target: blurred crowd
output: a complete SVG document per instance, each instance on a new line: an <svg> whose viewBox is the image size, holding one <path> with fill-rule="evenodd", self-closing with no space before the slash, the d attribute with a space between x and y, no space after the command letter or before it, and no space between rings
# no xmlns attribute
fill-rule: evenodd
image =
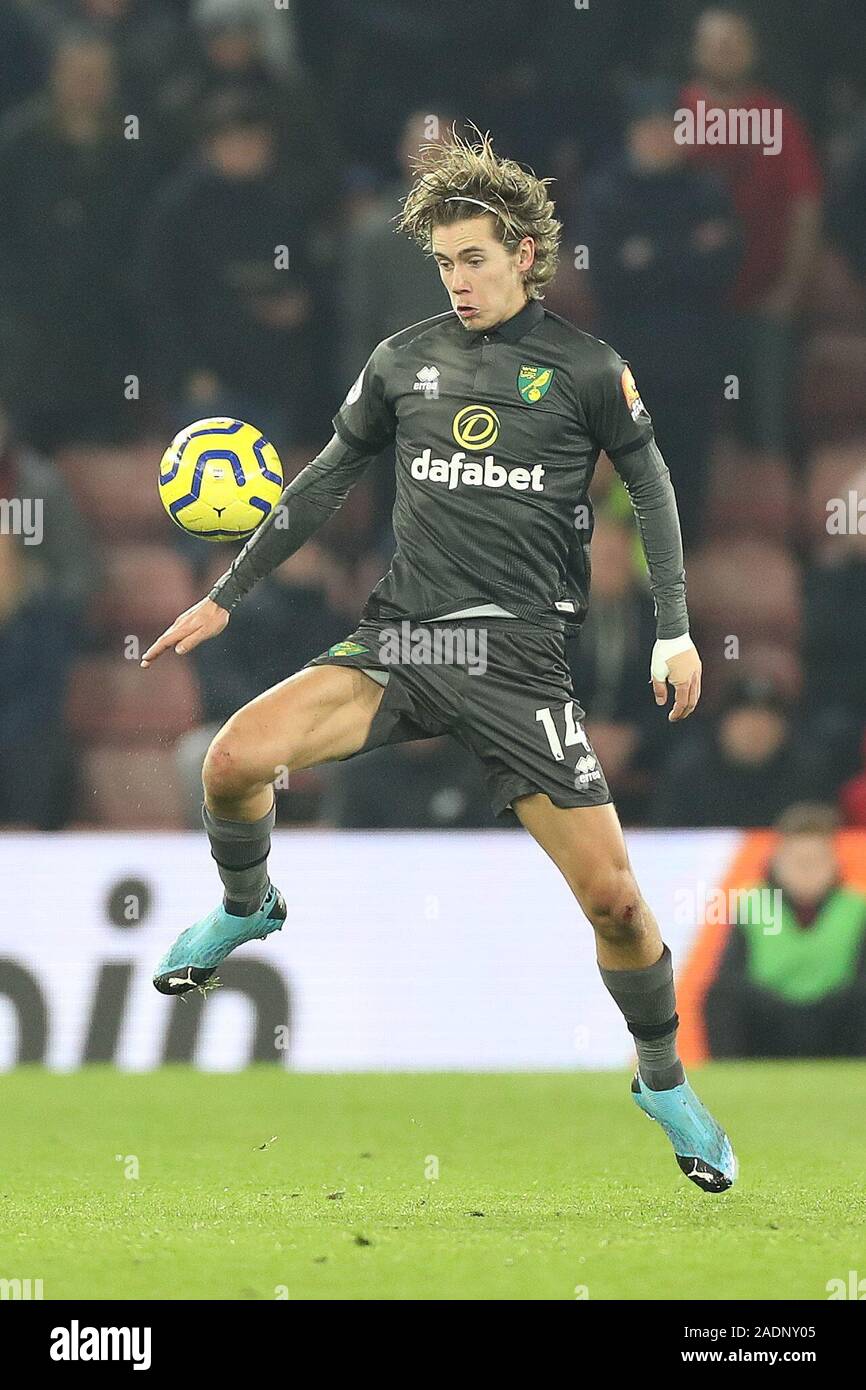
<svg viewBox="0 0 866 1390"><path fill-rule="evenodd" d="M739 892L730 923L705 926L695 955L712 940L713 957L701 1003L708 1053L714 1057L866 1056L866 896L841 851L838 814L831 806L806 802L788 806L777 821L775 842L762 875Z"/></svg>
<svg viewBox="0 0 866 1390"><path fill-rule="evenodd" d="M365 595L390 562L393 459L382 457L319 536L270 578L235 613L224 637L187 660L167 658L142 678L139 652L229 564L231 550L172 532L156 498L156 461L178 427L209 414L249 418L275 441L290 477L328 440L332 413L380 338L449 306L433 265L392 227L418 145L469 119L492 132L497 147L550 177L564 231L561 267L545 304L615 346L631 363L677 491L684 534L692 630L705 664L703 704L687 725L670 726L650 697L653 608L628 499L606 460L596 472L592 602L583 634L569 646L577 696L624 821L636 825L771 825L796 802L833 803L845 824L866 825L866 92L864 15L852 4L762 3L731 10L678 0L579 6L554 0L526 11L511 0L489 5L351 0L0 0L0 577L0 825L48 828L75 825L167 827L198 824L199 768L210 733L240 705L352 631ZM361 827L491 825L479 774L444 740L392 749L278 783L281 822ZM781 119L780 145L677 143L676 112L738 107Z"/></svg>

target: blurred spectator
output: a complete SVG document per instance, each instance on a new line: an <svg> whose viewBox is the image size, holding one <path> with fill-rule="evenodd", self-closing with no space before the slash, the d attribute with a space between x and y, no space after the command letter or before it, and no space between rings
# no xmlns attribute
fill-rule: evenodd
<svg viewBox="0 0 866 1390"><path fill-rule="evenodd" d="M137 115L142 123L141 138L152 148L153 135L152 123L160 90L190 64L191 47L184 24L175 6L162 0L50 0L64 25L77 24L102 37L110 44L115 55L119 91L123 93L125 113ZM43 13L43 24L49 23L47 15Z"/></svg>
<svg viewBox="0 0 866 1390"><path fill-rule="evenodd" d="M0 64L0 114L33 95L44 82L47 69L47 43L31 8L17 0L7 0L0 8L0 50L3 60Z"/></svg>
<svg viewBox="0 0 866 1390"><path fill-rule="evenodd" d="M704 1008L710 1052L713 1057L762 1058L852 1056L866 1055L866 895L843 885L833 837L839 819L831 806L802 804L790 807L778 824L780 838L764 882L743 895Z"/></svg>
<svg viewBox="0 0 866 1390"><path fill-rule="evenodd" d="M326 825L347 829L470 829L496 826L479 765L456 741L449 738L434 738L386 747L331 765L321 806L321 817Z"/></svg>
<svg viewBox="0 0 866 1390"><path fill-rule="evenodd" d="M299 0L280 0L280 4L262 5L260 0L192 0L190 11L191 22L201 30L227 36L234 42L234 53L240 52L236 44L236 35L251 34L255 45L255 51L268 71L294 79L302 77L302 68L297 30ZM227 65L232 61L230 54L233 44L228 41L222 52L222 62Z"/></svg>
<svg viewBox="0 0 866 1390"><path fill-rule="evenodd" d="M866 828L866 726L864 726L860 743L860 768L854 777L850 778L842 787L840 793L840 803L847 825Z"/></svg>
<svg viewBox="0 0 866 1390"><path fill-rule="evenodd" d="M15 441L8 417L0 402L0 499L13 500L24 508L22 516L32 515L34 522L37 517L29 502L38 504L38 541L32 543L21 537L19 542L30 587L44 591L66 620L74 627L83 620L86 604L96 590L99 574L92 538L66 483L54 465L27 446Z"/></svg>
<svg viewBox="0 0 866 1390"><path fill-rule="evenodd" d="M788 806L808 798L833 799L836 788L823 745L815 740L809 723L798 719L781 694L771 684L746 677L732 685L720 714L708 725L699 721L693 731L681 726L685 742L663 771L658 784L652 820L656 826L714 827L719 826L757 827L771 825Z"/></svg>
<svg viewBox="0 0 866 1390"><path fill-rule="evenodd" d="M731 300L732 313L725 371L738 376L742 414L738 424L749 445L767 454L780 455L790 446L797 325L818 254L822 181L813 144L797 115L772 91L758 84L754 76L757 58L755 34L747 18L724 8L706 9L697 23L694 49L696 78L681 94L682 105L694 112L699 123L698 102L706 113L714 109L747 111L774 124L779 146L767 154L762 143L729 140L725 143L692 142L686 147L693 162L720 175L726 182L744 230L744 255Z"/></svg>
<svg viewBox="0 0 866 1390"><path fill-rule="evenodd" d="M554 181L556 214L563 227L562 244L567 249L560 259L556 275L545 290L545 307L551 312L556 313L590 333L596 329L596 305L591 291L585 254L585 229L583 223L583 211L586 183L584 175L583 138L579 141L574 135L564 133L553 143L548 168Z"/></svg>
<svg viewBox="0 0 866 1390"><path fill-rule="evenodd" d="M388 176L395 128L406 112L419 108L419 85L438 96L456 114L474 117L484 129L493 122L482 88L492 73L500 71L509 53L514 55L524 49L517 0L498 0L495 24L486 6L467 5L464 0L440 0L433 6L426 0L401 0L400 4L360 4L355 0L320 0L315 7L299 4L299 24L304 31L306 48L314 62L350 161ZM471 71L471 89L466 85Z"/></svg>
<svg viewBox="0 0 866 1390"><path fill-rule="evenodd" d="M308 230L291 187L277 175L275 133L267 108L239 92L228 91L211 99L204 108L202 159L183 169L161 192L144 236L141 277L152 369L173 408L177 426L199 416L226 415L253 420L280 448L321 432L321 422L311 410L315 369L309 345L314 305L306 254Z"/></svg>
<svg viewBox="0 0 866 1390"><path fill-rule="evenodd" d="M268 115L275 137L275 167L285 180L298 207L299 216L314 229L330 228L336 220L339 170L337 145L330 114L290 53L280 53L281 40L291 34L290 14L255 0L197 0L192 9L193 37L191 56L183 71L164 86L160 102L169 147L177 160L193 147L199 134L198 114L213 96L229 91L254 99Z"/></svg>
<svg viewBox="0 0 866 1390"><path fill-rule="evenodd" d="M195 0L190 9L191 57L181 73L165 84L159 102L161 139L172 166L181 166L195 148L202 132L202 112L227 94L261 112L271 129L270 180L283 191L283 201L292 205L288 231L277 239L283 244L302 227L302 242L291 247L293 257L317 303L317 313L309 317L303 328L303 357L294 364L293 385L300 406L288 424L290 438L295 425L307 438L319 438L322 420L329 420L335 399L344 392L332 339L335 241L341 218L340 198L342 169L332 109L303 71L296 39L297 5L262 4L260 0Z"/></svg>
<svg viewBox="0 0 866 1390"><path fill-rule="evenodd" d="M387 187L374 210L350 233L341 256L342 268L340 315L343 326L343 374L346 384L354 380L375 346L383 339L412 324L449 310L450 305L435 264L409 238L397 234L394 221L412 180L412 160L423 144L437 140L447 130L448 118L414 110L406 120L396 149L401 172L400 181Z"/></svg>
<svg viewBox="0 0 866 1390"><path fill-rule="evenodd" d="M866 534L855 530L832 536L808 562L804 577L803 643L804 698L817 723L835 751L837 770L844 777L854 770L857 746L866 720ZM861 503L866 496L866 471L850 480L850 490Z"/></svg>
<svg viewBox="0 0 866 1390"><path fill-rule="evenodd" d="M139 426L135 407L125 400L125 375L139 369L132 336L130 281L132 232L149 189L149 164L139 141L125 139L117 102L113 51L105 39L75 32L59 38L46 93L6 115L0 134L0 381L26 435L41 449L84 440L117 440Z"/></svg>
<svg viewBox="0 0 866 1390"><path fill-rule="evenodd" d="M339 315L342 325L342 391L355 379L375 346L383 339L412 324L451 309L435 263L408 237L396 234L394 219L412 180L412 160L422 144L441 138L448 128L449 117L414 110L404 124L396 150L402 177L388 187L364 221L350 232L340 257L342 265L340 281ZM370 480L379 530L386 528L393 505L395 480L392 448L386 451L387 466L371 469Z"/></svg>
<svg viewBox="0 0 866 1390"><path fill-rule="evenodd" d="M264 579L233 614L227 629L218 641L196 648L194 659L199 673L204 711L208 720L222 722L249 700L297 672L306 662L346 636L347 615L336 606L342 577L335 562L313 539Z"/></svg>
<svg viewBox="0 0 866 1390"><path fill-rule="evenodd" d="M201 769L207 747L219 727L241 706L298 671L306 662L343 638L351 621L337 606L343 576L333 560L312 540L269 576L265 578L237 609L220 640L197 647L193 656L198 673L205 724L179 740L176 751L184 789L185 819L192 828L200 825Z"/></svg>
<svg viewBox="0 0 866 1390"><path fill-rule="evenodd" d="M866 282L866 100L861 99L860 118L851 136L849 145L833 172L828 199L828 235L846 258L851 269L862 284Z"/></svg>
<svg viewBox="0 0 866 1390"><path fill-rule="evenodd" d="M727 195L714 177L686 163L686 149L675 141L673 117L677 102L676 87L661 80L639 84L631 97L626 155L597 175L587 188L583 220L591 286L598 308L596 331L630 361L655 423L656 434L676 490L684 541L689 546L700 538L710 449L721 393L720 341L722 328L721 298L732 282L739 255L737 229Z"/></svg>
<svg viewBox="0 0 866 1390"><path fill-rule="evenodd" d="M621 818L631 823L640 818L647 789L648 766L655 763L660 721L649 687L649 660L655 638L654 608L649 589L636 568L633 549L634 525L599 516L595 521L592 544L592 599L586 620L576 640L568 644L567 651L577 700L588 713L585 726L615 797Z"/></svg>
<svg viewBox="0 0 866 1390"><path fill-rule="evenodd" d="M74 652L74 624L49 587L40 587L37 576L26 562L25 547L0 526L0 825L47 830L61 827L66 817L70 801L72 768L64 712L68 679Z"/></svg>

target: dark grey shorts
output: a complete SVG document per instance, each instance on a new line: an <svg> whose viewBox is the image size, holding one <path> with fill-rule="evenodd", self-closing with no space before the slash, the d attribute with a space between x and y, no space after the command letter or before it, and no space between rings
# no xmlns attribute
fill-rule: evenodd
<svg viewBox="0 0 866 1390"><path fill-rule="evenodd" d="M519 796L543 791L559 807L604 805L612 800L605 778L582 726L584 714L574 695L562 635L519 620L474 617L442 623L363 623L354 633L307 664L349 666L380 674L386 688L365 746L358 755L389 744L450 734L481 760L494 813L501 816Z"/></svg>

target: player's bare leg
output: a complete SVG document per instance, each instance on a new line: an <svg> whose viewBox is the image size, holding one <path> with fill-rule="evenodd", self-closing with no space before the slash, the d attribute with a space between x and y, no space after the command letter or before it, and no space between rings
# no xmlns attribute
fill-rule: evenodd
<svg viewBox="0 0 866 1390"><path fill-rule="evenodd" d="M663 944L657 923L641 895L633 877L619 820L613 805L564 809L554 805L547 795L541 793L518 798L513 807L519 819L561 871L595 931L599 966L612 970L635 969L654 964L662 954Z"/></svg>
<svg viewBox="0 0 866 1390"><path fill-rule="evenodd" d="M543 793L517 798L513 807L520 820L560 870L595 931L597 959L604 984L619 1007L634 1038L639 1063L631 1088L636 1102L643 1111L661 1124L673 1145L681 1170L704 1191L721 1192L732 1186L738 1168L727 1136L700 1102L688 1082L676 1050L677 1017L671 956L662 940L656 920L642 896L631 869L619 820L613 805L560 809Z"/></svg>
<svg viewBox="0 0 866 1390"><path fill-rule="evenodd" d="M360 670L325 665L302 670L238 710L217 733L208 751L203 768L205 804L215 817L240 821L254 821L267 814L273 805L273 783L281 771L297 771L348 756L363 747L385 690Z"/></svg>
<svg viewBox="0 0 866 1390"><path fill-rule="evenodd" d="M273 782L279 775L348 756L365 746L384 688L358 670L323 666L304 670L260 696L231 717L212 742L203 767L205 799L203 818L225 893L222 905L179 936L157 967L153 982L161 993L182 994L206 984L224 958L238 946L281 929L286 913L284 899L269 881L267 863L274 820Z"/></svg>

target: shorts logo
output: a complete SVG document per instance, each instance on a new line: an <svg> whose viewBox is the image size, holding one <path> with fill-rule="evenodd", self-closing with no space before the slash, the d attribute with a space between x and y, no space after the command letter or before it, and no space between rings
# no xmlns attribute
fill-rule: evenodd
<svg viewBox="0 0 866 1390"><path fill-rule="evenodd" d="M626 403L632 418L636 422L641 415L646 413L645 407L643 403L630 368L626 366L621 374L621 384Z"/></svg>
<svg viewBox="0 0 866 1390"><path fill-rule="evenodd" d="M328 650L328 655L340 657L353 655L370 650L366 646L349 640L345 640L332 646Z"/></svg>
<svg viewBox="0 0 866 1390"><path fill-rule="evenodd" d="M534 404L546 395L552 384L555 374L555 369L536 365L521 365L517 380L517 388L522 399L530 404Z"/></svg>
<svg viewBox="0 0 866 1390"><path fill-rule="evenodd" d="M580 756L575 765L575 784L586 785L591 781L600 779L601 774L595 756L591 754Z"/></svg>
<svg viewBox="0 0 866 1390"><path fill-rule="evenodd" d="M455 415L452 425L453 438L462 449L472 451L482 451L490 448L498 438L500 423L496 412L487 406L471 405L463 408Z"/></svg>

